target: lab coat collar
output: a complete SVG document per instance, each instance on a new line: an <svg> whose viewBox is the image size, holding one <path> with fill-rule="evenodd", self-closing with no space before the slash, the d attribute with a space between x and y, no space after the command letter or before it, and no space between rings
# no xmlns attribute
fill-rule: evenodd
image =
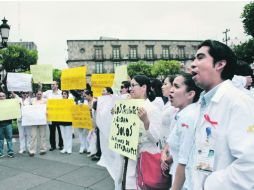
<svg viewBox="0 0 254 190"><path fill-rule="evenodd" d="M220 100L223 96L225 93L226 92L230 90L233 85L232 84L231 80L227 80L223 81L221 84L220 83L217 91L212 98L212 100L211 101L216 103L220 101Z"/></svg>

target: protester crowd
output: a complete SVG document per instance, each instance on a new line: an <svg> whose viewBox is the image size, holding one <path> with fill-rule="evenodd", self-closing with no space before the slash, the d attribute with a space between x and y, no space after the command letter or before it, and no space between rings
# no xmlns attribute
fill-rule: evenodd
<svg viewBox="0 0 254 190"><path fill-rule="evenodd" d="M158 79L151 79L143 75L136 75L129 81L123 81L121 85L120 94L114 93L111 87L104 87L101 97L94 97L90 84L83 91L61 91L56 80L51 86L51 90L43 92L41 85L35 92L34 98L30 93L21 92L20 97L15 93L11 93L11 98L18 98L21 107L40 104L46 104L47 99L74 99L76 104L85 104L89 106L93 126L92 130L82 128L77 129L80 142L80 148L79 153L85 153L99 165L106 167L114 182L116 190L126 189L131 190L137 189L206 190L224 189L229 190L250 190L254 188L254 93L249 89L253 88L253 72L249 65L238 60L232 50L224 44L214 40L206 40L199 45L189 73L182 72L175 76L167 76L162 82ZM140 120L137 157L136 161L113 151L108 147L115 102L120 100L144 99L144 104L137 110L137 115ZM46 146L46 126L22 126L21 119L17 120L19 132L20 154L27 152L32 157L38 152L42 155L46 154L47 150L55 152L57 148L64 154L72 154L73 127L71 122L48 122L50 147ZM12 120L0 121L0 157L4 157L4 137L7 142L7 152L9 157L14 157L12 145ZM6 94L0 91L0 100L6 99ZM58 133L58 148L56 144L56 129ZM37 152L37 141L41 143ZM152 165L152 159L156 160Z"/></svg>

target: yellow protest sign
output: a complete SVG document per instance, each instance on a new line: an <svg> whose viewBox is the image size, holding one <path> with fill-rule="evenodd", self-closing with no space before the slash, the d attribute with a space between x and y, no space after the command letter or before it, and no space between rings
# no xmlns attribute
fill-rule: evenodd
<svg viewBox="0 0 254 190"><path fill-rule="evenodd" d="M40 64L38 65L30 65L30 68L33 80L34 83L51 84L53 81L53 66L48 64Z"/></svg>
<svg viewBox="0 0 254 190"><path fill-rule="evenodd" d="M92 74L91 80L92 86L93 96L95 97L102 96L102 94L101 94L104 87L111 87L113 83L114 78L114 74Z"/></svg>
<svg viewBox="0 0 254 190"><path fill-rule="evenodd" d="M116 102L114 109L113 121L109 138L109 148L116 152L129 158L135 160L137 159L138 148L139 130L141 120L139 118L137 114L138 110L139 106L140 107L144 104L144 100L142 99L134 99L130 100L120 100Z"/></svg>
<svg viewBox="0 0 254 190"><path fill-rule="evenodd" d="M127 65L120 65L122 66L118 66L115 68L115 72L114 79L112 89L114 89L114 92L119 92L120 90L122 80L123 81L127 81L128 79L127 69Z"/></svg>
<svg viewBox="0 0 254 190"><path fill-rule="evenodd" d="M5 100L0 100L0 111L1 109L0 117L0 121L14 119L16 119L21 117L21 113L20 104L19 100L15 99L7 99Z"/></svg>
<svg viewBox="0 0 254 190"><path fill-rule="evenodd" d="M72 126L75 128L81 128L92 129L92 122L90 110L88 105L83 104L81 105L74 105L73 108L73 114L72 112L73 119Z"/></svg>
<svg viewBox="0 0 254 190"><path fill-rule="evenodd" d="M48 99L47 102L47 120L50 121L57 121L68 122L72 122L72 108L74 104L74 100L72 99Z"/></svg>
<svg viewBox="0 0 254 190"><path fill-rule="evenodd" d="M66 69L63 70L61 76L61 89L64 90L81 90L86 88L86 67L84 66L82 67L78 67Z"/></svg>

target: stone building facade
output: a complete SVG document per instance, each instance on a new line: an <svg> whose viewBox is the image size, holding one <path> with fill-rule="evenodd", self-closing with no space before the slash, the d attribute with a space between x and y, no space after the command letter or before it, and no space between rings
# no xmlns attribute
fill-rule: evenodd
<svg viewBox="0 0 254 190"><path fill-rule="evenodd" d="M159 60L178 60L185 64L189 64L194 56L198 46L202 41L186 40L125 40L105 38L101 38L98 40L67 40L68 52L68 60L66 61L69 67L87 66L87 75L89 76L94 73L113 73L116 66L126 64L133 62L136 62L140 60L146 61L148 63L153 64Z"/></svg>

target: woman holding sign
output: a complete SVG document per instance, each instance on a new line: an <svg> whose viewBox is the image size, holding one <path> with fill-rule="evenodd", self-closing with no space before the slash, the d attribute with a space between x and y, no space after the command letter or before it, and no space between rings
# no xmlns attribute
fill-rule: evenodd
<svg viewBox="0 0 254 190"><path fill-rule="evenodd" d="M47 149L46 136L46 125L33 125L35 126L31 126L31 134L30 138L31 138L30 142L29 151L29 156L32 157L35 155L37 147L37 142L39 139L40 143L40 155L42 155L46 154ZM42 98L42 93L44 93L40 90L37 90L36 95L36 97L32 99L32 105L37 105L46 104L46 99ZM46 111L46 108L45 109Z"/></svg>
<svg viewBox="0 0 254 190"><path fill-rule="evenodd" d="M158 108L154 106L151 102L155 99L155 95L151 90L150 80L146 76L140 75L135 75L131 81L131 86L130 93L132 99L144 99L145 101L143 107L139 108L137 114L142 122L139 127L139 131L138 150L137 157L139 157L140 153L147 151L151 153L156 153L160 152L160 151L156 144L159 141L161 124L161 114ZM136 169L137 161L129 159L128 162L126 174L126 185L125 189L137 189L136 178Z"/></svg>
<svg viewBox="0 0 254 190"><path fill-rule="evenodd" d="M60 123L61 135L62 133L64 147L63 148L60 152L64 154L66 153L71 154L72 152L72 122L62 122ZM69 91L62 91L62 95L63 99L68 99L69 97Z"/></svg>

